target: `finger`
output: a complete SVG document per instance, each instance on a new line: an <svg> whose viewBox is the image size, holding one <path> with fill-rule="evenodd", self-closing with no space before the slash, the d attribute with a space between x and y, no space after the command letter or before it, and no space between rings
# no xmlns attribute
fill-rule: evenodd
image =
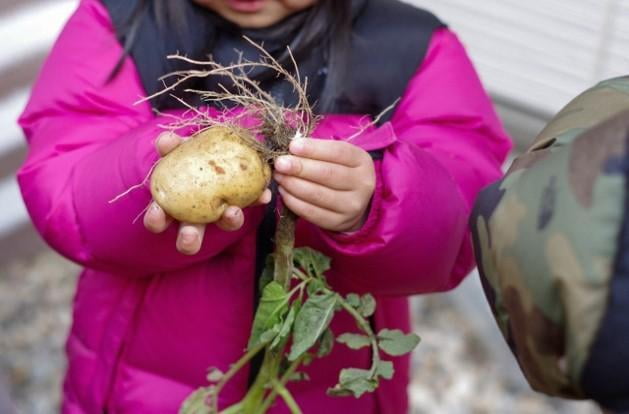
<svg viewBox="0 0 629 414"><path fill-rule="evenodd" d="M337 191L310 181L304 180L300 178L284 175L276 173L275 178L279 185L285 190L293 196L309 204L314 205L323 209L342 214L347 213L356 197L350 197L354 193L348 192Z"/></svg>
<svg viewBox="0 0 629 414"><path fill-rule="evenodd" d="M177 250L181 253L187 255L195 255L200 251L205 231L205 225L201 225L185 223L181 223L176 244Z"/></svg>
<svg viewBox="0 0 629 414"><path fill-rule="evenodd" d="M144 216L143 220L145 228L153 233L161 233L165 231L170 225L174 220L164 212L164 211L156 202L152 201L147 211Z"/></svg>
<svg viewBox="0 0 629 414"><path fill-rule="evenodd" d="M175 133L170 131L166 131L159 135L155 143L157 149L160 156L164 156L173 150L183 142L181 137Z"/></svg>
<svg viewBox="0 0 629 414"><path fill-rule="evenodd" d="M355 187L353 169L349 168L345 166L328 162L290 156L280 156L275 162L275 170L281 174L294 176L329 187L336 190L350 190Z"/></svg>
<svg viewBox="0 0 629 414"><path fill-rule="evenodd" d="M234 206L229 206L225 211L219 220L215 223L219 228L225 231L237 231L243 226L244 222L244 215L241 209Z"/></svg>
<svg viewBox="0 0 629 414"><path fill-rule="evenodd" d="M271 202L272 198L272 194L271 190L267 188L258 199L254 204L255 205L265 205Z"/></svg>
<svg viewBox="0 0 629 414"><path fill-rule="evenodd" d="M340 141L300 138L292 141L289 148L291 153L300 157L329 162L344 165L350 167L356 167L360 166L366 153L363 150L356 146L347 142Z"/></svg>
<svg viewBox="0 0 629 414"><path fill-rule="evenodd" d="M279 186L279 191L282 197L282 200L285 206L298 216L310 222L323 229L333 231L344 231L345 219L343 216L335 212L329 211L303 201L292 195L286 190Z"/></svg>

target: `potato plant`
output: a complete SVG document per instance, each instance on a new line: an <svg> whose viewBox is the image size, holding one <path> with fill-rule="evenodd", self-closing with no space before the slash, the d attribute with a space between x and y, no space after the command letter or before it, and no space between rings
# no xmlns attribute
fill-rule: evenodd
<svg viewBox="0 0 629 414"><path fill-rule="evenodd" d="M338 383L327 391L330 396L352 396L358 398L367 392L375 391L380 381L391 379L394 374L393 362L382 359L381 354L399 356L412 351L420 339L414 334L407 335L400 331L384 329L377 333L373 332L368 320L374 313L376 306L375 298L369 294L364 295L350 294L344 297L334 291L326 281L325 273L330 267L330 259L310 248L298 248L292 250L294 263L291 270L291 283L287 289L274 271L274 261L270 260L261 282L264 287L245 355L225 373L217 369L211 369L208 376L209 385L195 392L185 403L180 412L186 414L265 414L278 397L282 398L293 414L302 412L286 386L289 381L308 379L298 369L316 358L323 358L330 353L335 341L353 349L370 347L372 351L371 366L366 369L354 367L343 369L340 373ZM219 410L218 397L225 384L258 353L265 351L265 356L260 372L246 396L238 404ZM346 333L335 337L329 326L336 312L348 312L355 320L362 333Z"/></svg>
<svg viewBox="0 0 629 414"><path fill-rule="evenodd" d="M370 367L348 367L340 371L338 383L327 390L331 396L352 396L357 398L376 389L381 381L391 379L394 374L393 362L382 359L382 355L398 356L411 352L420 340L416 335L386 329L374 333L368 320L376 310L376 301L372 295L351 294L343 296L333 290L326 279L325 272L330 269L330 259L309 248L294 248L296 216L285 208L281 212L275 235L275 251L268 259L260 282L261 294L246 353L225 372L211 368L207 377L208 385L194 392L181 407L180 414L264 414L280 397L294 414L303 412L286 386L290 382L307 378L300 369L316 358L325 358L337 342L352 349L371 348L372 359ZM231 89L225 87L219 91L185 91L199 94L203 100L216 103L232 102L245 109L237 118L212 119L196 108L188 107L197 115L192 122L201 128L202 132L162 159L155 168L151 180L151 190L155 200L170 214L179 220L196 223L210 223L218 219L227 205L245 207L255 201L266 187L271 175L267 162L287 152L292 138L310 136L317 122L294 63L295 77L262 48L252 42L264 58L259 62L242 61L227 68L211 61L201 62L178 56L170 56L198 66L202 69L171 74L175 81L159 94L170 92L189 79L206 76L220 76L231 83ZM277 104L271 96L246 76L247 69L261 66L273 70L293 85L298 100L294 106L284 107ZM264 354L260 372L242 400L229 407L218 407L219 396L225 385L259 353ZM361 333L344 333L336 336L329 327L337 312L347 312L353 317ZM239 117L258 120L258 126L245 130L237 126ZM255 137L263 137L262 144ZM191 120L180 120L189 125Z"/></svg>

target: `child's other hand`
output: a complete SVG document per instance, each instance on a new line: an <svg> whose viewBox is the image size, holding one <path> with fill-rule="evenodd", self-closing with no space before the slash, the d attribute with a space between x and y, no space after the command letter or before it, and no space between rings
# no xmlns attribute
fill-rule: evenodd
<svg viewBox="0 0 629 414"><path fill-rule="evenodd" d="M375 187L376 180L374 164L369 154L360 148L347 142L312 139L296 139L291 144L290 149L291 155L279 157L275 163L275 179L278 183L284 204L297 215L326 230L342 232L354 231L362 227Z"/></svg>
<svg viewBox="0 0 629 414"><path fill-rule="evenodd" d="M179 231L176 246L177 250L182 253L188 255L193 255L199 252L202 244L206 226L202 225L186 223L179 223ZM165 231L174 221L173 217L168 216L160 206L152 200L150 205L144 216L144 226L150 231L154 233L160 233ZM230 206L225 211L223 215L219 221L215 223L218 227L226 231L235 231L241 228L244 223L244 215L241 209L235 206ZM182 138L171 132L167 132L160 135L156 141L156 146L160 156L164 156L173 150L182 143ZM271 192L267 189L261 196L257 203L262 204L266 204L270 202L271 198Z"/></svg>

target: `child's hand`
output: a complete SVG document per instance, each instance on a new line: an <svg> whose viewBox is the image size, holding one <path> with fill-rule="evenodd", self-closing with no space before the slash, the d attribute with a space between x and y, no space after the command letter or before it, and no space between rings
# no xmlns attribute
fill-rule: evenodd
<svg viewBox="0 0 629 414"><path fill-rule="evenodd" d="M291 155L279 157L275 163L275 179L280 185L279 190L285 205L297 215L324 229L341 232L355 231L362 226L375 188L375 171L373 161L367 152L347 142L310 139L296 139L291 144L290 149Z"/></svg>
<svg viewBox="0 0 629 414"><path fill-rule="evenodd" d="M202 244L206 226L202 225L185 223L179 223L179 231L176 246L177 250L182 253L188 255L193 255L199 252ZM147 211L144 216L144 224L147 229L154 233L160 233L164 231L173 223L174 219L168 216L158 204L152 201ZM240 207L230 206L225 211L223 215L219 221L215 223L218 227L226 231L235 231L241 228L244 223L244 215ZM176 148L182 142L182 138L172 132L167 132L160 135L156 141L156 146L160 156L164 156ZM271 192L267 189L262 195L258 201L259 204L267 204L271 199Z"/></svg>

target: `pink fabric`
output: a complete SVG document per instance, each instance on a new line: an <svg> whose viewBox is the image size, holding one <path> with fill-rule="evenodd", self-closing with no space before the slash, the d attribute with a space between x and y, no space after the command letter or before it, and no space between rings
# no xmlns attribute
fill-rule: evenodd
<svg viewBox="0 0 629 414"><path fill-rule="evenodd" d="M74 323L66 346L69 365L64 387L63 413L174 413L187 394L203 383L208 366L226 369L245 349L252 317L252 295L255 231L263 213L260 208L246 209L246 224L239 232L225 233L210 225L201 254L189 258L175 252L175 227L160 236L148 233L136 219L150 200L148 189L139 189L114 204L108 200L144 179L157 158L153 142L168 118L154 116L148 104L133 105L144 93L133 63L128 59L114 82L105 83L121 52L106 10L97 0L83 0L61 35L45 65L20 121L29 143L29 155L18 176L24 199L37 229L54 249L84 266L74 302ZM452 32L444 29L435 34L425 61L411 82L391 122L355 138L355 144L367 149L386 149L384 160L377 163L378 183L368 220L360 231L350 234L330 234L302 221L298 228L298 243L318 248L334 258L330 279L339 290L370 291L378 297L377 327L410 329L407 295L454 288L474 265L466 224L472 202L479 189L497 177L510 144L460 43ZM407 411L408 358L395 358L396 378L383 383L380 391L357 400L326 398L325 389L334 384L340 367L367 367L370 353L350 351L338 345L331 356L309 367L311 381L291 386L305 413L370 413L399 414ZM331 114L323 119L314 136L338 140L353 135L361 117ZM243 372L224 390L222 404L237 400L246 390L247 373ZM353 322L343 316L332 325L336 333L355 330ZM279 403L272 413L287 413Z"/></svg>

